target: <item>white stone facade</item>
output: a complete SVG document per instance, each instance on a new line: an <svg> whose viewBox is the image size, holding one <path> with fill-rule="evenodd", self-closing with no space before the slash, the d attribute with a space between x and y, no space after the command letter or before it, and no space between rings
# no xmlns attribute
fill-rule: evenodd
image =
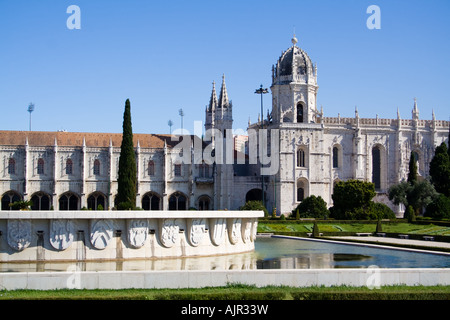
<svg viewBox="0 0 450 320"><path fill-rule="evenodd" d="M221 144L223 164L198 161L194 143L202 143L199 138L187 137L190 143L184 144L183 157L191 162L176 163L173 156L181 151L168 135L135 135L137 174L137 194L136 205L147 210L185 210L193 206L200 210L237 209L248 200L261 198L261 189L263 184L265 205L271 213L275 207L278 214L287 214L309 195L320 195L331 207L333 186L339 180L357 179L374 182L378 193L375 201L385 202L398 211L385 196L388 188L406 178L410 153L416 152L420 177L427 178L435 148L445 140L448 144L449 121L436 120L433 112L431 120L420 120L416 99L413 104L411 119L403 119L398 112L397 119L360 118L357 110L352 118L325 117L323 111L317 108L318 81L317 68L305 52L297 46L297 41L294 37L292 46L282 54L272 69L272 109L266 120L249 125L249 129L258 132L262 125L270 132L277 133L279 150L276 155L279 160L279 170L274 175L266 175L262 184L260 166L254 153L256 142L249 137L246 156L229 147L235 145L231 132L233 119L233 106L228 97L224 76L218 99L214 83L209 103L205 111L205 129L219 129L212 139L205 134L202 150L219 152ZM121 134L89 133L0 131L0 195L2 199L2 209L8 209L8 203L19 199L34 200L34 209L98 209L99 203L105 210L113 208L117 189L117 177Z"/></svg>

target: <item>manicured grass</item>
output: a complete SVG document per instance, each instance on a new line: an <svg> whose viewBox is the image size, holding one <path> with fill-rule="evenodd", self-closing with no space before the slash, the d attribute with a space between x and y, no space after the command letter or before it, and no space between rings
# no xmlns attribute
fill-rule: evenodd
<svg viewBox="0 0 450 320"><path fill-rule="evenodd" d="M272 286L260 288L246 285L230 285L225 287L213 287L197 289L133 289L111 290L51 290L47 291L31 290L0 291L0 299L5 300L331 300L390 300L394 299L411 300L450 300L450 286L387 286L372 290L366 287L350 287L346 286L330 287L308 287L304 288L282 287L276 287Z"/></svg>
<svg viewBox="0 0 450 320"><path fill-rule="evenodd" d="M438 226L431 224L426 225L406 223L407 222L390 222L382 224L383 232L394 233L417 234L442 235L450 235L450 228L447 226ZM267 223L264 221L259 221L258 226L258 232L263 233L272 232L270 233L285 232L312 232L313 223L311 221L299 222L297 221L290 223L288 219L287 221L278 223L274 222ZM375 232L376 228L376 222L371 223L354 223L324 222L319 222L318 225L320 232L343 232L366 233Z"/></svg>

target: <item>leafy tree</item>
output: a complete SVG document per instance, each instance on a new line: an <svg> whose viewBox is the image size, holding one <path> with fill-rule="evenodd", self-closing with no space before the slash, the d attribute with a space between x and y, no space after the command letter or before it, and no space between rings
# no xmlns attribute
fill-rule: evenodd
<svg viewBox="0 0 450 320"><path fill-rule="evenodd" d="M310 195L312 196L307 197L292 211L292 215L296 215L297 211L299 214L299 218L309 218L326 219L329 214L326 203L321 196L316 197L315 195Z"/></svg>
<svg viewBox="0 0 450 320"><path fill-rule="evenodd" d="M430 172L431 180L437 192L441 193L450 198L450 161L449 150L444 142L435 149L435 154L433 158L430 163Z"/></svg>
<svg viewBox="0 0 450 320"><path fill-rule="evenodd" d="M402 204L407 208L411 205L416 215L434 199L438 195L432 184L427 180L422 181L418 181L412 184L408 182L404 181L396 185L390 186L388 193L389 198L393 203L397 205ZM406 211L405 213L405 219L406 217Z"/></svg>
<svg viewBox="0 0 450 320"><path fill-rule="evenodd" d="M133 138L131 118L131 108L129 99L126 99L123 121L123 132L120 156L119 160L118 183L117 208L120 210L134 209L136 201L136 164L134 147L133 142Z"/></svg>
<svg viewBox="0 0 450 320"><path fill-rule="evenodd" d="M363 211L369 207L372 199L376 195L374 183L357 180L349 180L347 181L340 181L335 185L332 197L334 206L330 210L332 217L338 219L353 219L354 217L355 210L363 210Z"/></svg>

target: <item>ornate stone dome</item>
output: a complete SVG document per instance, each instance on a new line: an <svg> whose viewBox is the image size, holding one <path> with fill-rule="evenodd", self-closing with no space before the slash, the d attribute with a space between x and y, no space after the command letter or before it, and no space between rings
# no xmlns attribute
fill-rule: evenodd
<svg viewBox="0 0 450 320"><path fill-rule="evenodd" d="M273 84L283 84L293 82L300 82L307 83L316 82L316 68L307 53L296 45L298 41L294 34L292 41L293 44L290 48L283 52L277 62L276 66L273 66Z"/></svg>

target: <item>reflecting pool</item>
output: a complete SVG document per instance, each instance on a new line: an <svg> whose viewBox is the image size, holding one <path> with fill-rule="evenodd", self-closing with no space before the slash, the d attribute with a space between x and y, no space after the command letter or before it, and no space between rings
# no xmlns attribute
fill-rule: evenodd
<svg viewBox="0 0 450 320"><path fill-rule="evenodd" d="M364 268L373 265L383 268L450 268L450 255L431 253L416 252L394 249L388 249L371 247L348 244L343 244L310 240L305 240L270 237L260 237L256 242L257 269L306 269L329 268Z"/></svg>

